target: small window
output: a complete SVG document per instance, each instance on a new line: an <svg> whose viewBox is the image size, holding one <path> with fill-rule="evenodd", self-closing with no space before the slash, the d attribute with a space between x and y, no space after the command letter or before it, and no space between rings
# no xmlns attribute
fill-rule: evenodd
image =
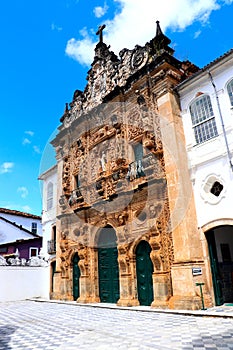
<svg viewBox="0 0 233 350"><path fill-rule="evenodd" d="M233 106L233 79L228 83L227 88L228 93L230 100L231 106Z"/></svg>
<svg viewBox="0 0 233 350"><path fill-rule="evenodd" d="M37 233L37 223L36 222L32 222L31 228L31 232L35 234Z"/></svg>
<svg viewBox="0 0 233 350"><path fill-rule="evenodd" d="M215 181L210 190L211 193L217 197L219 196L223 189L223 185L220 182L216 181Z"/></svg>
<svg viewBox="0 0 233 350"><path fill-rule="evenodd" d="M38 248L34 248L30 247L30 253L29 258L33 257L37 257L38 255Z"/></svg>
<svg viewBox="0 0 233 350"><path fill-rule="evenodd" d="M50 182L47 187L47 210L48 210L52 209L53 205L53 184Z"/></svg>
<svg viewBox="0 0 233 350"><path fill-rule="evenodd" d="M202 95L196 99L191 105L190 107L190 111L192 122L195 138L197 144L201 143L218 135L215 119L210 98L208 95Z"/></svg>
<svg viewBox="0 0 233 350"><path fill-rule="evenodd" d="M8 247L0 247L0 253L7 253L8 251Z"/></svg>
<svg viewBox="0 0 233 350"><path fill-rule="evenodd" d="M142 143L139 142L137 143L134 145L133 144L134 155L135 161L142 160L143 156L143 148Z"/></svg>

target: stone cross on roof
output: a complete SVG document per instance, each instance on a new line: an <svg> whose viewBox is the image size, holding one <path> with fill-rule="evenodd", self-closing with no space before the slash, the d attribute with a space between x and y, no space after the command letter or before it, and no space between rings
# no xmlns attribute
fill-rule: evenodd
<svg viewBox="0 0 233 350"><path fill-rule="evenodd" d="M99 43L102 43L103 41L103 31L106 26L104 23L103 25L99 26L98 31L97 30L96 35L99 35Z"/></svg>

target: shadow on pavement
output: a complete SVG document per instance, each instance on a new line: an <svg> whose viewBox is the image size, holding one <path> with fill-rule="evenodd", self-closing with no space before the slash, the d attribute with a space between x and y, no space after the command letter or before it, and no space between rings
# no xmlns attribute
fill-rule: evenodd
<svg viewBox="0 0 233 350"><path fill-rule="evenodd" d="M0 350L9 350L12 348L9 345L9 343L11 339L11 335L15 332L18 327L10 326L1 326L0 329Z"/></svg>

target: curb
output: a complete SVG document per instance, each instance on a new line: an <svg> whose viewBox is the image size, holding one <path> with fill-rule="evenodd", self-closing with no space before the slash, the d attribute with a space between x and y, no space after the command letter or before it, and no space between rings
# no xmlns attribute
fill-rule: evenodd
<svg viewBox="0 0 233 350"><path fill-rule="evenodd" d="M148 306L127 307L117 306L116 304L94 303L87 304L82 303L78 303L75 301L53 300L37 298L25 299L28 301L61 304L77 306L83 307L87 307L107 309L124 310L140 312L145 312L160 313L178 315L188 316L205 317L228 318L233 318L233 310L227 311L222 310L221 305L218 310L216 306L214 310L209 309L203 310L180 310L160 309L152 308Z"/></svg>

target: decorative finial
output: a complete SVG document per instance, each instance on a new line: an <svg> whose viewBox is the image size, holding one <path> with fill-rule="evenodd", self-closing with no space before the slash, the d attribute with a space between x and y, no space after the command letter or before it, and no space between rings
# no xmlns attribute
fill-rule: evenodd
<svg viewBox="0 0 233 350"><path fill-rule="evenodd" d="M99 35L99 43L103 43L103 30L105 29L106 25L104 24L100 26L99 25L98 32L97 30L96 35Z"/></svg>
<svg viewBox="0 0 233 350"><path fill-rule="evenodd" d="M156 36L163 35L160 25L160 23L157 19L156 23L157 25L156 32Z"/></svg>

